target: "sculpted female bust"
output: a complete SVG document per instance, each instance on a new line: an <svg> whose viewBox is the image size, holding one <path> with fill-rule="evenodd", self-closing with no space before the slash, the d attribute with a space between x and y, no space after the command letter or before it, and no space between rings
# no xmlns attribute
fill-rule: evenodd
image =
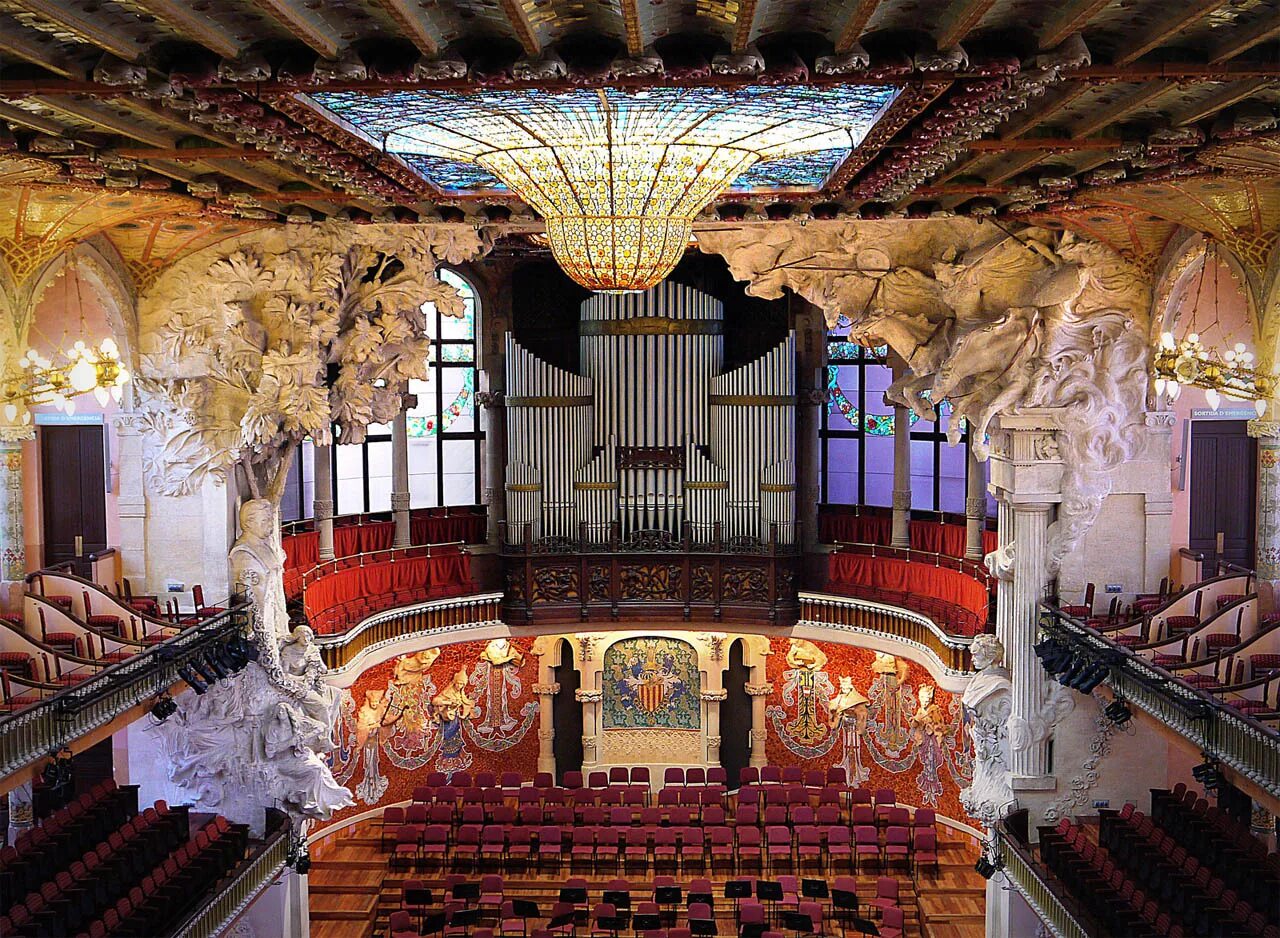
<svg viewBox="0 0 1280 938"><path fill-rule="evenodd" d="M263 634L278 641L288 636L288 617L283 582L285 555L281 545L274 504L265 499L251 499L242 503L238 514L242 532L229 553L229 560L232 583L247 590L255 604L255 619Z"/></svg>

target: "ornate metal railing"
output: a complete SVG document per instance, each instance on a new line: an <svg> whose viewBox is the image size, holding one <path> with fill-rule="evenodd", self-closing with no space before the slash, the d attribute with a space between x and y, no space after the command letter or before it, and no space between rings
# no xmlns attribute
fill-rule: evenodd
<svg viewBox="0 0 1280 938"><path fill-rule="evenodd" d="M502 596L499 592L458 598L431 601L390 610L372 615L354 628L341 634L316 637L325 665L332 670L341 670L355 662L365 653L381 645L416 635L460 631L474 626L500 623Z"/></svg>
<svg viewBox="0 0 1280 938"><path fill-rule="evenodd" d="M6 775L102 726L180 680L178 670L204 652L210 645L248 626L250 603L242 596L233 596L226 611L185 629L180 633L126 660L98 671L92 678L0 718L0 776Z"/></svg>
<svg viewBox="0 0 1280 938"><path fill-rule="evenodd" d="M800 523L794 522L769 524L769 536L762 538L748 535L726 536L721 523L696 524L686 521L681 524L679 533L660 529L633 531L623 536L620 521L605 524L580 524L577 536L548 536L534 539L530 523L505 522L502 549L508 555L551 554L683 553L716 554L745 554L771 556L789 556L799 554L802 549Z"/></svg>
<svg viewBox="0 0 1280 938"><path fill-rule="evenodd" d="M290 843L290 826L287 819L268 835L265 843L243 868L220 890L212 896L173 933L173 938L212 938L220 933L250 905L277 876L285 865Z"/></svg>
<svg viewBox="0 0 1280 938"><path fill-rule="evenodd" d="M1040 625L1043 632L1061 641L1076 652L1107 664L1109 668L1108 684L1121 696L1193 743L1208 755L1227 765L1272 795L1280 796L1280 732L1259 722L1212 696L1179 680L1173 675L1127 648L1115 644L1080 620L1067 615L1050 603L1042 603Z"/></svg>
<svg viewBox="0 0 1280 938"><path fill-rule="evenodd" d="M819 593L800 592L799 596L800 608L798 625L813 623L830 628L862 634L885 635L914 646L930 654L948 671L967 672L972 670L969 648L972 637L948 635L926 616L912 611L858 598Z"/></svg>
<svg viewBox="0 0 1280 938"><path fill-rule="evenodd" d="M1029 850L1020 843L1001 820L992 830L996 865L1003 869L1007 877L1056 938L1093 938L1093 934L1067 906L1039 869Z"/></svg>

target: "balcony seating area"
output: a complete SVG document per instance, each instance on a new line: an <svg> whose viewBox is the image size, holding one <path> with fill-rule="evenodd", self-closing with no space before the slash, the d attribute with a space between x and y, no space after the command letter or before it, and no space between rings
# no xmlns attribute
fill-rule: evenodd
<svg viewBox="0 0 1280 938"><path fill-rule="evenodd" d="M892 530L892 510L863 507L824 506L819 517L819 536L823 543L890 545ZM913 520L909 522L910 549L924 552L937 553L956 558L962 558L966 556L967 536L965 519L958 516L945 516L956 520ZM997 531L984 529L982 551L984 555L997 549L998 543Z"/></svg>
<svg viewBox="0 0 1280 938"><path fill-rule="evenodd" d="M304 577L303 606L307 619L317 634L335 634L345 631L370 614L386 609L424 601L465 595L477 591L471 576L470 557L459 544L399 549L359 555L331 562L313 570Z"/></svg>
<svg viewBox="0 0 1280 938"><path fill-rule="evenodd" d="M110 935L167 934L245 854L248 830L213 816L194 830L186 807L170 808L161 800L139 813L136 789L106 781L45 820L0 853L0 906L0 935L24 938L69 935L103 938Z"/></svg>
<svg viewBox="0 0 1280 938"><path fill-rule="evenodd" d="M1043 861L1108 934L1178 936L1204 935L1225 938L1280 938L1280 921L1276 917L1280 865L1264 846L1180 785L1174 791L1152 790L1153 815L1147 815L1127 803L1120 812L1104 812L1099 825L1080 823L1064 817L1054 828L1040 827L1040 853Z"/></svg>
<svg viewBox="0 0 1280 938"><path fill-rule="evenodd" d="M674 874L718 869L764 873L812 871L858 873L871 866L884 871L897 864L907 871L938 864L936 816L932 810L899 806L893 792L847 786L842 769L809 772L773 766L746 770L731 804L721 771L666 769L663 787L653 794L645 768L614 767L610 772L566 773L563 786L556 786L549 773L539 773L529 784L514 773L479 773L474 780L462 772L448 781L436 772L414 791L411 805L384 808L381 834L393 866L419 869L431 866L499 871L512 868L605 871L652 868Z"/></svg>
<svg viewBox="0 0 1280 938"><path fill-rule="evenodd" d="M438 545L462 543L482 543L486 536L486 517L482 509L470 507L415 509L410 514L410 540L413 545ZM393 548L394 523L385 513L380 515L359 515L341 516L334 519L334 558L341 559ZM282 534L282 546L285 552L285 590L290 599L300 596L303 589L303 575L319 564L318 532L314 528L314 522L300 522L284 526Z"/></svg>
<svg viewBox="0 0 1280 938"><path fill-rule="evenodd" d="M826 591L900 606L927 615L949 634L974 635L986 630L989 616L992 581L982 565L941 555L886 548L871 548L849 545L829 557Z"/></svg>

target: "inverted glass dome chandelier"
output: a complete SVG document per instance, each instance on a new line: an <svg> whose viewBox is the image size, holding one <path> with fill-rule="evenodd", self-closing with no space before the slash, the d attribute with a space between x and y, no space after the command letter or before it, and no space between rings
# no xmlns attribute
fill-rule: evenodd
<svg viewBox="0 0 1280 938"><path fill-rule="evenodd" d="M758 163L817 152L848 151L857 145L895 96L895 87L839 85L822 87L659 88L642 91L607 89L551 93L534 90L503 90L466 93L413 91L370 97L344 92L315 95L315 101L418 169L470 165L518 195L545 219L547 242L558 263L572 279L595 292L645 291L669 275L690 243L694 216Z"/></svg>

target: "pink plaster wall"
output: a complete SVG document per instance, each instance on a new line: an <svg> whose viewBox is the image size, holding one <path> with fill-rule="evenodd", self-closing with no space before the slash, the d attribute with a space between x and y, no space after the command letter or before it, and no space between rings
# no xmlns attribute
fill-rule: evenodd
<svg viewBox="0 0 1280 938"><path fill-rule="evenodd" d="M1183 275L1170 293L1167 309L1172 310L1176 318L1171 329L1178 338L1188 332L1194 311L1194 321L1203 341L1223 349L1243 341L1256 356L1255 327L1250 316L1245 293L1226 264L1219 262L1217 266L1217 310L1215 315L1215 293L1213 264L1207 270L1201 287L1198 265L1194 265ZM1193 388L1185 388L1172 407L1175 417L1172 441L1173 450L1171 486L1172 492L1170 575L1175 582L1179 581L1178 551L1189 542L1189 494L1191 482L1191 466L1187 466L1180 490L1179 483L1183 459L1183 438L1189 436L1192 410L1209 408L1203 391ZM1248 407L1245 403L1223 400L1222 407ZM1212 325L1216 316L1219 325Z"/></svg>
<svg viewBox="0 0 1280 938"><path fill-rule="evenodd" d="M27 338L28 345L47 357L53 357L54 349L71 347L78 338L93 346L110 334L123 347L129 338L115 335L101 297L89 278L82 278L72 271L59 277L48 287L36 309L35 316ZM42 495L39 432L37 428L37 439L23 443L24 538L28 571L37 569L43 564ZM117 502L119 442L110 418L121 410L113 401L103 408L92 394L75 397L76 417L100 417L106 425L110 490L106 495L107 545L118 546L120 526ZM41 405L32 409L35 414L58 412L51 405ZM84 329L79 321L81 306L84 314Z"/></svg>

